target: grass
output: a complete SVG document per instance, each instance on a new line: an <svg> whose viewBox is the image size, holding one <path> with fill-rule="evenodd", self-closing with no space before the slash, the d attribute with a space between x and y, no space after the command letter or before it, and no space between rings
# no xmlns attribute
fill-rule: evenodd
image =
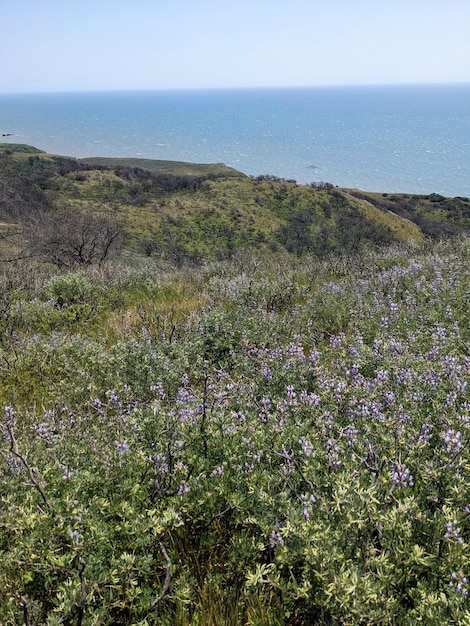
<svg viewBox="0 0 470 626"><path fill-rule="evenodd" d="M0 153L12 153L18 155L34 155L45 154L45 152L35 147L24 144L8 143L0 143Z"/></svg>
<svg viewBox="0 0 470 626"><path fill-rule="evenodd" d="M199 164L186 162L136 158L120 158L98 157L89 157L80 159L81 162L91 165L103 165L111 167L141 168L150 172L186 176L228 177L240 178L245 176L242 173L222 163L206 164Z"/></svg>

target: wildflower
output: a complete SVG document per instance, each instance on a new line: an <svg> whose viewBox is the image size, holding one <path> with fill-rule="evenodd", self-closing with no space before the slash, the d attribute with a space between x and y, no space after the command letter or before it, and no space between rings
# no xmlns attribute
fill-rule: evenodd
<svg viewBox="0 0 470 626"><path fill-rule="evenodd" d="M155 457L155 469L160 473L167 474L169 471L169 467L165 455L161 453L157 453Z"/></svg>
<svg viewBox="0 0 470 626"><path fill-rule="evenodd" d="M445 523L446 531L444 535L444 540L451 541L455 540L458 544L463 544L464 542L460 534L462 530L457 526L457 522L455 519L451 521Z"/></svg>
<svg viewBox="0 0 470 626"><path fill-rule="evenodd" d="M307 438L303 437L302 436L299 440L299 444L301 445L304 456L308 458L312 455L312 447L310 442Z"/></svg>
<svg viewBox="0 0 470 626"><path fill-rule="evenodd" d="M468 591L467 586L469 581L467 577L460 572L451 571L450 581L448 584L448 588L454 590L463 596L468 596Z"/></svg>
<svg viewBox="0 0 470 626"><path fill-rule="evenodd" d="M433 427L433 425L429 423L426 422L421 425L420 433L417 440L417 443L420 444L424 445L425 444L431 440L433 436L431 432Z"/></svg>
<svg viewBox="0 0 470 626"><path fill-rule="evenodd" d="M6 405L8 406L4 406L4 415L3 420L6 427L10 430L15 428L16 424L16 413L14 407L10 405Z"/></svg>
<svg viewBox="0 0 470 626"><path fill-rule="evenodd" d="M273 529L271 532L270 537L270 547L273 548L284 545L284 539L282 535L277 529Z"/></svg>
<svg viewBox="0 0 470 626"><path fill-rule="evenodd" d="M443 443L444 449L448 454L453 455L457 454L463 447L461 440L461 432L453 429L449 429L443 434L444 444Z"/></svg>
<svg viewBox="0 0 470 626"><path fill-rule="evenodd" d="M297 406L297 401L295 389L293 385L287 385L286 387L287 401L290 406Z"/></svg>
<svg viewBox="0 0 470 626"><path fill-rule="evenodd" d="M339 467L343 464L339 458L339 447L336 441L330 438L326 443L326 449L327 451L325 455L325 459L327 460L330 467Z"/></svg>
<svg viewBox="0 0 470 626"><path fill-rule="evenodd" d="M406 466L398 465L392 473L392 484L397 487L401 488L412 487L414 484L414 480L413 476L410 471Z"/></svg>
<svg viewBox="0 0 470 626"><path fill-rule="evenodd" d="M113 389L109 393L109 402L116 408L120 408L122 407L122 403L120 401L120 397L117 391Z"/></svg>
<svg viewBox="0 0 470 626"><path fill-rule="evenodd" d="M307 521L309 520L312 514L312 506L317 502L316 497L312 494L304 494L300 496L301 501L304 503L303 511L302 512L304 516Z"/></svg>
<svg viewBox="0 0 470 626"><path fill-rule="evenodd" d="M184 482L180 484L180 485L177 492L177 495L182 495L187 493L191 490L186 482Z"/></svg>
<svg viewBox="0 0 470 626"><path fill-rule="evenodd" d="M81 539L82 537L80 533L76 530L72 530L71 528L68 528L67 533L74 544L74 545L78 547L81 543Z"/></svg>
<svg viewBox="0 0 470 626"><path fill-rule="evenodd" d="M341 348L346 337L344 333L339 333L338 335L330 337L330 346L337 349Z"/></svg>
<svg viewBox="0 0 470 626"><path fill-rule="evenodd" d="M129 452L130 449L128 444L126 440L123 441L118 443L117 446L118 454L122 456L123 455Z"/></svg>
<svg viewBox="0 0 470 626"><path fill-rule="evenodd" d="M163 385L163 383L159 381L158 382L150 386L150 391L155 394L159 395L160 399L164 399L165 397L165 393Z"/></svg>
<svg viewBox="0 0 470 626"><path fill-rule="evenodd" d="M351 424L346 427L344 434L346 438L348 447L350 447L357 441L357 437L359 433L358 429L356 428L355 424Z"/></svg>

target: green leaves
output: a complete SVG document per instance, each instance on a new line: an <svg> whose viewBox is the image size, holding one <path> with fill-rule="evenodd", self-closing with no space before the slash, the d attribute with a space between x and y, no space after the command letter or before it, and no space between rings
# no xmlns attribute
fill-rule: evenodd
<svg viewBox="0 0 470 626"><path fill-rule="evenodd" d="M311 259L282 271L245 260L246 265L209 267L184 277L179 272L173 289L160 290L164 280L142 270L123 278L120 303L132 302L125 334L100 334L78 321L73 335L67 319L57 333L45 324L31 336L26 323L2 346L12 364L3 368L0 462L0 623L28 623L116 624L174 623L287 624L292 623L466 623L470 549L470 489L465 475L468 468L468 356L465 351L466 309L454 307L455 285L462 294L470 285L465 247L423 254L389 251L366 266L321 265ZM104 330L115 284L106 289L91 276L65 275L36 286L42 299L32 299L22 318L32 320L46 295L60 316L79 307L92 308ZM191 279L208 309L179 305L177 299L196 290L180 286ZM145 311L136 304L137 284L145 284Z"/></svg>

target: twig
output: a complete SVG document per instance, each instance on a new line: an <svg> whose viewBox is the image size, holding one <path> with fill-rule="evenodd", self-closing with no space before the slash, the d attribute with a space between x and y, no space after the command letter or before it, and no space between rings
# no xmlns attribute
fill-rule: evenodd
<svg viewBox="0 0 470 626"><path fill-rule="evenodd" d="M234 510L239 509L241 504L247 500L253 497L254 494L250 494L241 500L238 504L234 505L229 504L227 508L222 511L218 513L213 515L211 519L205 524L200 526L196 526L197 530L204 530L208 528L215 520L222 517L226 514Z"/></svg>
<svg viewBox="0 0 470 626"><path fill-rule="evenodd" d="M80 555L79 560L81 567L79 574L81 585L81 591L82 593L78 613L77 626L82 626L85 611L87 596L86 584L85 582L84 571L86 566L86 562Z"/></svg>
<svg viewBox="0 0 470 626"><path fill-rule="evenodd" d="M55 510L53 506L47 497L41 485L36 478L33 471L26 458L19 451L17 442L14 435L13 429L10 425L8 428L8 432L10 439L10 453L12 454L20 460L28 472L32 483L35 488L36 488L45 504L51 513L55 514Z"/></svg>
<svg viewBox="0 0 470 626"><path fill-rule="evenodd" d="M168 590L171 582L172 574L172 563L170 559L162 542L160 540L158 543L161 552L167 564L165 578L162 590L159 595L150 605L146 613L150 613L164 597Z"/></svg>
<svg viewBox="0 0 470 626"><path fill-rule="evenodd" d="M29 598L25 595L21 597L21 606L23 610L24 624L25 626L29 626L28 609L29 604L30 602Z"/></svg>

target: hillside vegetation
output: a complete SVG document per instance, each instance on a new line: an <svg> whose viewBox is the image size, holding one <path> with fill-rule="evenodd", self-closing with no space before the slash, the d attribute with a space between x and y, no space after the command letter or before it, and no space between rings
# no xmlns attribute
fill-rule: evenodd
<svg viewBox="0 0 470 626"><path fill-rule="evenodd" d="M422 197L406 218L386 207L387 196L333 188L325 183L310 188L265 176L255 179L224 170L170 173L91 163L21 149L0 155L0 624L37 626L150 625L252 626L469 624L470 552L470 405L468 397L470 330L470 241L466 233L465 214L447 215L467 200ZM427 234L410 218L418 213L439 224L453 223L455 230Z"/></svg>
<svg viewBox="0 0 470 626"><path fill-rule="evenodd" d="M40 236L42 215L60 213L61 222L70 214L82 211L87 214L105 216L121 225L125 236L124 247L136 253L163 258L180 264L197 263L208 257L229 258L234 249L251 248L285 249L297 255L312 253L319 257L335 252L358 251L365 247L401 241L421 245L423 241L423 229L410 213L399 215L393 206L380 206L370 198L359 197L352 191L335 188L329 183L306 186L269 176L248 177L221 164L200 165L163 161L97 158L80 160L38 153L36 149L23 146L14 146L0 155L0 219L21 228L27 222L35 221L34 229ZM465 229L468 225L463 217L454 220L454 232ZM465 205L464 200L449 200L446 208ZM421 199L422 213L429 204L434 211L434 203ZM447 216L442 215L441 222L446 224Z"/></svg>

